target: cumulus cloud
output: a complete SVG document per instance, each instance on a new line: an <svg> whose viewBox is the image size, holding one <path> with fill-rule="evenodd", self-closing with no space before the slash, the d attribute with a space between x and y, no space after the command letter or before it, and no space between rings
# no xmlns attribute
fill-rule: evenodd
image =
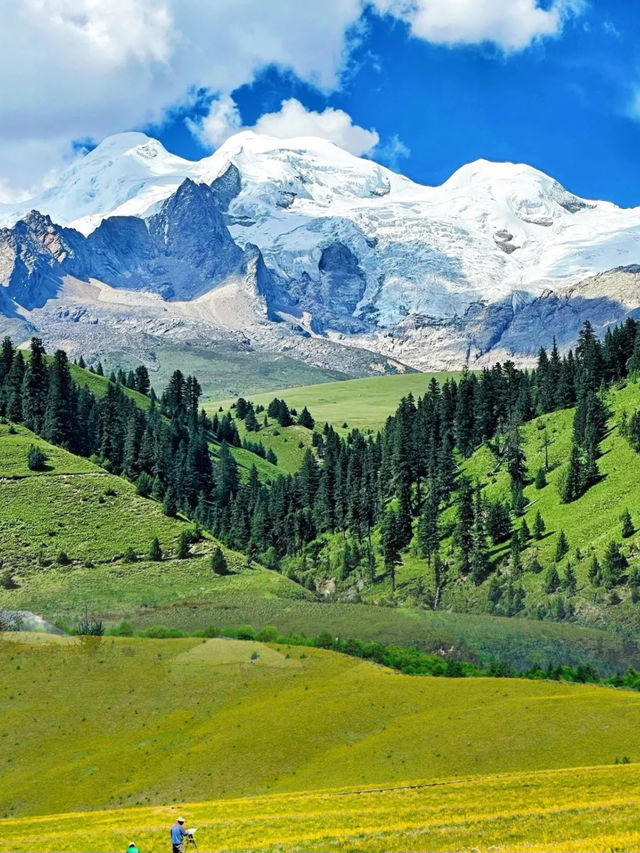
<svg viewBox="0 0 640 853"><path fill-rule="evenodd" d="M535 0L323 0L322 7L297 0L127 0L4 0L0 33L0 173L4 186L30 188L42 185L50 171L65 163L73 139L101 139L110 133L162 122L169 109L179 106L195 88L220 93L217 104L196 128L208 141L218 140L241 122L228 95L236 88L253 80L257 72L270 64L293 72L297 77L327 93L337 88L366 7L408 22L415 37L446 44L493 41L507 51L520 49L535 39L559 33L567 16L578 9L583 0L555 0L545 9ZM355 127L340 111L312 114L291 104L268 120L275 129L297 123L311 130L319 120L353 150L367 151L373 131ZM25 157L28 152L40 152L40 156Z"/></svg>
<svg viewBox="0 0 640 853"><path fill-rule="evenodd" d="M205 148L216 148L231 135L241 129L242 122L237 105L229 95L223 95L212 101L208 113L197 120L189 118L186 121L187 126Z"/></svg>
<svg viewBox="0 0 640 853"><path fill-rule="evenodd" d="M366 129L353 123L351 116L343 110L328 107L321 112L306 109L297 99L291 98L283 101L279 111L262 115L257 122L254 129L258 132L277 137L284 138L299 136L316 136L330 140L342 148L358 156L371 152L379 142L379 135L374 129Z"/></svg>
<svg viewBox="0 0 640 853"><path fill-rule="evenodd" d="M447 45L493 43L506 52L522 50L530 45L535 39L559 35L568 16L579 13L583 6L582 0L556 0L547 8L542 7L537 0L372 0L373 7L382 14L389 14L408 23L414 36L433 43Z"/></svg>
<svg viewBox="0 0 640 853"><path fill-rule="evenodd" d="M209 148L215 148L236 131L250 129L263 134L283 139L304 136L314 136L330 140L342 148L358 156L369 154L376 150L380 139L376 129L366 129L354 123L350 115L343 110L329 107L320 112L308 109L296 98L284 99L278 112L264 113L252 127L243 126L235 102L227 95L212 101L210 112L197 122L188 119L187 124L200 141Z"/></svg>
<svg viewBox="0 0 640 853"><path fill-rule="evenodd" d="M73 139L89 137L98 140L109 134L146 124L161 122L168 108L181 103L194 86L224 93L252 80L258 70L270 64L289 69L298 77L327 92L335 87L348 49L348 28L361 17L362 0L324 0L321 15L297 0L220 0L204 3L197 0L22 0L3 3L0 33L0 159L3 179L26 187L38 184L51 167L54 153L60 166L64 157L59 140L69 147ZM15 156L21 145L36 147L52 142L46 163Z"/></svg>

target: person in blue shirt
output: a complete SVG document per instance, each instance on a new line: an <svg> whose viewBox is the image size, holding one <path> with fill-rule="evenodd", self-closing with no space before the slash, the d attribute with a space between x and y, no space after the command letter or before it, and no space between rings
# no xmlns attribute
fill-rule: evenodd
<svg viewBox="0 0 640 853"><path fill-rule="evenodd" d="M184 828L184 819L180 817L171 828L171 833L172 853L184 853L183 843L183 839L187 834Z"/></svg>

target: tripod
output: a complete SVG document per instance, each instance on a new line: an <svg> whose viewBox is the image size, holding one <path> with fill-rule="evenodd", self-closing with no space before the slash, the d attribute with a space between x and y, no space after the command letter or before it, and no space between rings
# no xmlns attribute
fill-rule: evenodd
<svg viewBox="0 0 640 853"><path fill-rule="evenodd" d="M193 833L188 833L185 837L185 849L192 848L198 853L197 845Z"/></svg>

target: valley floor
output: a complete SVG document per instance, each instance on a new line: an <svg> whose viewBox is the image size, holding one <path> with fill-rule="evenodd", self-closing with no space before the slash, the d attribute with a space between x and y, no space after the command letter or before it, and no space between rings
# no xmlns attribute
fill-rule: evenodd
<svg viewBox="0 0 640 853"><path fill-rule="evenodd" d="M15 853L66 851L70 853L92 853L107 850L124 850L133 838L142 852L167 849L168 828L180 812L186 816L187 825L197 827L198 850L243 852L308 851L478 851L634 851L640 848L640 831L637 818L640 801L640 765L631 764L400 783L388 788L340 789L94 812L48 815L41 817L0 820L0 850Z"/></svg>

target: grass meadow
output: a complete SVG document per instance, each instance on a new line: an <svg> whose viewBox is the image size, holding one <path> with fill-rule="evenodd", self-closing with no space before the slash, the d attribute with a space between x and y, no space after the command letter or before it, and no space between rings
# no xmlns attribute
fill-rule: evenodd
<svg viewBox="0 0 640 853"><path fill-rule="evenodd" d="M231 640L91 638L63 638L18 634L0 641L0 668L8 675L0 687L0 736L7 746L0 755L0 851L96 851L124 849L133 837L144 852L165 849L168 825L180 810L189 823L200 826L199 850L577 850L638 849L639 765L614 763L640 759L640 694L611 688L523 680L410 677L331 652Z"/></svg>

